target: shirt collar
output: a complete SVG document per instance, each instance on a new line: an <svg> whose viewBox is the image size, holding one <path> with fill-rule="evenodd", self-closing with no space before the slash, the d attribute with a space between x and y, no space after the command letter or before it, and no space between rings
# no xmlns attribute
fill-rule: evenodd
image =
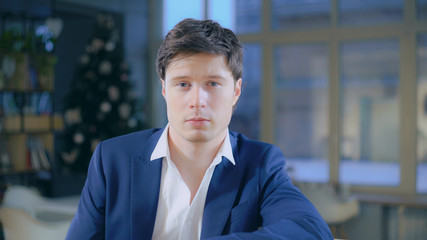
<svg viewBox="0 0 427 240"><path fill-rule="evenodd" d="M158 141L151 155L150 161L151 159L151 161L165 157L170 157L169 150L168 141L168 137L169 123L168 123ZM235 161L233 155L230 139L229 132L229 130L227 129L225 138L222 145L215 158L220 157L224 157L228 159L233 165L235 165Z"/></svg>

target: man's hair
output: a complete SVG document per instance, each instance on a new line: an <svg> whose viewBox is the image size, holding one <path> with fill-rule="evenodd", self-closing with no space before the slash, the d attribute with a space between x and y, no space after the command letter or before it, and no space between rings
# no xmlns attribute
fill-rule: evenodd
<svg viewBox="0 0 427 240"><path fill-rule="evenodd" d="M171 62L173 58L179 54L187 54L206 53L225 56L229 70L230 70L235 81L242 77L243 65L243 60L242 45L233 32L229 29L221 27L217 22L210 20L199 20L188 18L178 23L166 36L158 51L156 63L157 63L157 71L161 79L165 80L166 69Z"/></svg>

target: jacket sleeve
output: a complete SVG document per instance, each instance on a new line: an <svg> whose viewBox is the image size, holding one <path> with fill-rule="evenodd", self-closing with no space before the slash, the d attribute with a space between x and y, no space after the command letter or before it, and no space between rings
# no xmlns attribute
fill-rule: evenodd
<svg viewBox="0 0 427 240"><path fill-rule="evenodd" d="M100 143L97 147L90 162L87 179L83 188L77 211L72 221L66 236L66 240L104 239L105 225L105 191L106 187L101 155L102 143Z"/></svg>
<svg viewBox="0 0 427 240"><path fill-rule="evenodd" d="M260 204L259 208L262 219L262 226L259 230L249 233L235 233L210 239L232 240L233 239L273 239L296 240L302 239L307 240L311 239L316 240L325 240L334 239L328 226L324 221L312 203L293 185L284 168L285 162L283 155L278 147L272 146L265 152L260 169L259 176Z"/></svg>

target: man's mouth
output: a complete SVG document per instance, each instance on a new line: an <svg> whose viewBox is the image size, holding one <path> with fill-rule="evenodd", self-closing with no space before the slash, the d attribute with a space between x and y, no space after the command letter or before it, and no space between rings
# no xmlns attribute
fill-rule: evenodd
<svg viewBox="0 0 427 240"><path fill-rule="evenodd" d="M210 121L211 120L201 117L194 117L187 119L186 122L187 123L194 126L201 126L209 123Z"/></svg>

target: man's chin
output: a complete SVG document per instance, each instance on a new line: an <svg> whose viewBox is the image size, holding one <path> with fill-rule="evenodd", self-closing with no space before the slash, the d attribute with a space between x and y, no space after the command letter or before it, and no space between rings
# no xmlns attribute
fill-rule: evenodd
<svg viewBox="0 0 427 240"><path fill-rule="evenodd" d="M195 135L191 135L187 137L187 141L195 143L204 143L209 141L209 139L206 135L202 134L193 134Z"/></svg>

